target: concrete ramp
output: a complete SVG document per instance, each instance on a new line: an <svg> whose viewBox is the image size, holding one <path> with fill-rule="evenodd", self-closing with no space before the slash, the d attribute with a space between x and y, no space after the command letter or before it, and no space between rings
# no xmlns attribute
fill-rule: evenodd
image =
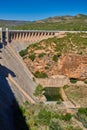
<svg viewBox="0 0 87 130"><path fill-rule="evenodd" d="M2 56L1 64L6 67L10 69L13 73L14 71L15 77L8 77L8 81L10 80L11 83L10 83L13 91L14 91L14 93L18 101L19 101L25 97L25 100L28 100L29 102L29 95L32 100L30 100L30 102L34 103L36 99L33 94L36 86L36 83L33 81L31 73L28 72L30 71L28 71L26 66L23 63L22 59L20 59L14 51L15 50L11 49L8 45L6 46L4 47L6 48L2 48L1 58ZM12 87L13 86L17 87L16 88L15 90L14 87ZM19 92L21 94L16 94ZM26 93L25 95L23 94ZM21 89L18 89L19 88ZM28 96L25 96L26 95Z"/></svg>

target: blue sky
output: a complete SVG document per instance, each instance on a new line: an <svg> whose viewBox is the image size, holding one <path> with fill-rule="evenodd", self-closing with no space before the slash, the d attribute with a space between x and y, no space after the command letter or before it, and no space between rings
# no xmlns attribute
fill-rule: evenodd
<svg viewBox="0 0 87 130"><path fill-rule="evenodd" d="M21 20L30 20L30 21L34 20L38 20L43 19L48 17L64 15L75 15L80 13L85 14L87 14L87 0L0 0L0 19Z"/></svg>

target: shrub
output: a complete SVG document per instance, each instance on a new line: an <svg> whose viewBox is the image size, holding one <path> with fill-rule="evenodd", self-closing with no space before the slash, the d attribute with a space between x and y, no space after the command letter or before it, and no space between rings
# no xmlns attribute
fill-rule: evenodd
<svg viewBox="0 0 87 130"><path fill-rule="evenodd" d="M69 87L68 85L64 85L63 88L66 89Z"/></svg>
<svg viewBox="0 0 87 130"><path fill-rule="evenodd" d="M53 61L57 62L59 57L60 57L60 54L55 55L53 57Z"/></svg>
<svg viewBox="0 0 87 130"><path fill-rule="evenodd" d="M29 57L33 62L36 56L35 55L35 54L36 53L33 53L29 55Z"/></svg>
<svg viewBox="0 0 87 130"><path fill-rule="evenodd" d="M56 102L58 103L56 104L61 104L63 102L60 100Z"/></svg>
<svg viewBox="0 0 87 130"><path fill-rule="evenodd" d="M75 78L70 78L70 82L72 83L76 83L77 81L77 79Z"/></svg>
<svg viewBox="0 0 87 130"><path fill-rule="evenodd" d="M87 79L83 82L86 84L87 84Z"/></svg>
<svg viewBox="0 0 87 130"><path fill-rule="evenodd" d="M79 120L80 121L81 121L84 127L87 128L87 108L79 108L78 110L77 117Z"/></svg>
<svg viewBox="0 0 87 130"><path fill-rule="evenodd" d="M38 86L37 84L34 94L36 96L42 96L44 91L44 90L43 86L39 84Z"/></svg>
<svg viewBox="0 0 87 130"><path fill-rule="evenodd" d="M79 108L78 110L78 114L83 114L87 116L87 108Z"/></svg>
<svg viewBox="0 0 87 130"><path fill-rule="evenodd" d="M26 56L24 55L28 54L28 49L24 49L26 50L21 50L19 53L21 57Z"/></svg>
<svg viewBox="0 0 87 130"><path fill-rule="evenodd" d="M70 113L66 113L66 115L63 115L61 116L62 120L69 121L70 121L70 120L72 116Z"/></svg>
<svg viewBox="0 0 87 130"><path fill-rule="evenodd" d="M51 116L51 112L44 109L40 111L38 115L39 121L41 124L45 125L49 125L50 124Z"/></svg>
<svg viewBox="0 0 87 130"><path fill-rule="evenodd" d="M46 73L37 71L34 73L34 76L37 78L47 78L48 77Z"/></svg>
<svg viewBox="0 0 87 130"><path fill-rule="evenodd" d="M41 53L37 56L40 58L44 57L45 53Z"/></svg>
<svg viewBox="0 0 87 130"><path fill-rule="evenodd" d="M45 66L46 71L48 68L49 70L49 66Z"/></svg>

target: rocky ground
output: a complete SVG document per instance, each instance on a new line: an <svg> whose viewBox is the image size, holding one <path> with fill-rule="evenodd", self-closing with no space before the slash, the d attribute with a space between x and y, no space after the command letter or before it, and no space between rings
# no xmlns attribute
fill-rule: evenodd
<svg viewBox="0 0 87 130"><path fill-rule="evenodd" d="M63 37L59 38L50 39L44 40L37 44L31 45L28 50L28 54L27 55L23 57L24 61L28 67L31 72L34 73L37 71L46 73L48 77L50 77L54 75L64 75L70 78L75 78L80 79L82 80L87 78L87 42L86 34L69 34L65 35L64 33ZM29 57L33 55L34 55L34 59L33 60ZM75 40L76 38L76 42Z"/></svg>
<svg viewBox="0 0 87 130"><path fill-rule="evenodd" d="M70 78L85 79L87 78L87 57L86 55L84 56L79 55L75 54L69 54L65 55L62 55L57 62L52 61L51 62L50 57L46 56L45 57L40 59L40 58L37 57L33 62L30 59L26 58L24 60L28 67L31 71L31 72L35 73L34 72L38 71L47 73L47 74L49 77L55 75L64 75Z"/></svg>

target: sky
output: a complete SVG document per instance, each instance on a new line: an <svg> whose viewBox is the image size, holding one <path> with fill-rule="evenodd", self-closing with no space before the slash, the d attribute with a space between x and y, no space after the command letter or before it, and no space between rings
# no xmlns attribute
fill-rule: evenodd
<svg viewBox="0 0 87 130"><path fill-rule="evenodd" d="M87 16L87 0L0 0L0 19L15 20L21 20L30 21L39 20L49 17L58 16L71 15L82 14L86 14Z"/></svg>

